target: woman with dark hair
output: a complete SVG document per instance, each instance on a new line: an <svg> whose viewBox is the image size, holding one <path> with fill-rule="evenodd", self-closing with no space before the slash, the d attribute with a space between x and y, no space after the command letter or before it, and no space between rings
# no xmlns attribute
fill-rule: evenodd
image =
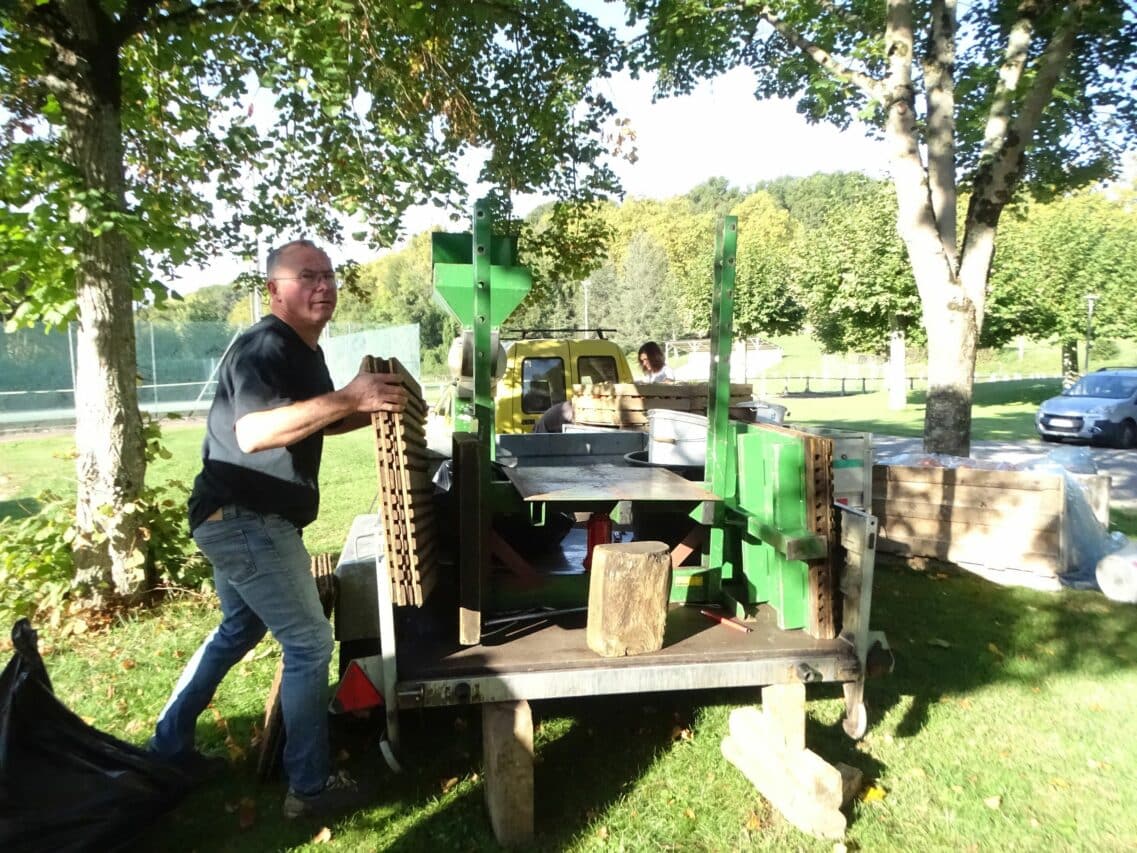
<svg viewBox="0 0 1137 853"><path fill-rule="evenodd" d="M664 354L658 343L650 341L643 344L638 351L638 360L644 374L643 382L650 383L675 382L675 375L672 369L666 364Z"/></svg>

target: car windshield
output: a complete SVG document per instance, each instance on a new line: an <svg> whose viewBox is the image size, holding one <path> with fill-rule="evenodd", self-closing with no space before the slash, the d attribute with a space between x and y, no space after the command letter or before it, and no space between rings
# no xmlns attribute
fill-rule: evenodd
<svg viewBox="0 0 1137 853"><path fill-rule="evenodd" d="M1063 394L1067 396L1123 399L1133 395L1137 388L1137 377L1110 375L1092 375L1083 377Z"/></svg>

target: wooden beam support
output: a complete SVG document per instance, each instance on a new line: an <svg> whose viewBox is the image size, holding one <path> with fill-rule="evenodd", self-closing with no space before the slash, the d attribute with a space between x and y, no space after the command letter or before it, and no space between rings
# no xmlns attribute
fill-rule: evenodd
<svg viewBox="0 0 1137 853"><path fill-rule="evenodd" d="M524 845L532 841L534 832L533 763L533 728L531 711L527 700L487 703L482 706L485 799L495 837L502 846Z"/></svg>

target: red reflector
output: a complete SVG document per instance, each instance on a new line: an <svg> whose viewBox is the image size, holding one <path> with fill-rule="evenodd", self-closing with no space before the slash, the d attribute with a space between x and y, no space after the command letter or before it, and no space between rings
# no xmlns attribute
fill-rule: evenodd
<svg viewBox="0 0 1137 853"><path fill-rule="evenodd" d="M354 712L384 705L384 699L357 661L351 661L348 666L337 688L332 704L336 712Z"/></svg>

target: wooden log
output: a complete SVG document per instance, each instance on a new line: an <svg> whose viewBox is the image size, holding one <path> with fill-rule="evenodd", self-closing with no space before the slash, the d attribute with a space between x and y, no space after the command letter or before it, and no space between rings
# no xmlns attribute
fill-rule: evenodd
<svg viewBox="0 0 1137 853"><path fill-rule="evenodd" d="M487 703L482 705L484 774L484 786L487 809L496 839L503 846L521 845L532 841L534 828L533 769L533 727L530 706L525 700L507 702Z"/></svg>
<svg viewBox="0 0 1137 853"><path fill-rule="evenodd" d="M787 768L783 760L773 754L749 749L733 735L729 735L722 740L721 751L724 757L738 768L755 786L760 793L791 823L803 831L820 838L831 839L843 839L846 827L846 818L838 808L820 803L806 793L797 785L787 781Z"/></svg>
<svg viewBox="0 0 1137 853"><path fill-rule="evenodd" d="M603 657L614 657L655 651L662 648L670 585L671 560L669 547L665 543L656 541L633 542L598 545L593 550L586 635L588 646Z"/></svg>

